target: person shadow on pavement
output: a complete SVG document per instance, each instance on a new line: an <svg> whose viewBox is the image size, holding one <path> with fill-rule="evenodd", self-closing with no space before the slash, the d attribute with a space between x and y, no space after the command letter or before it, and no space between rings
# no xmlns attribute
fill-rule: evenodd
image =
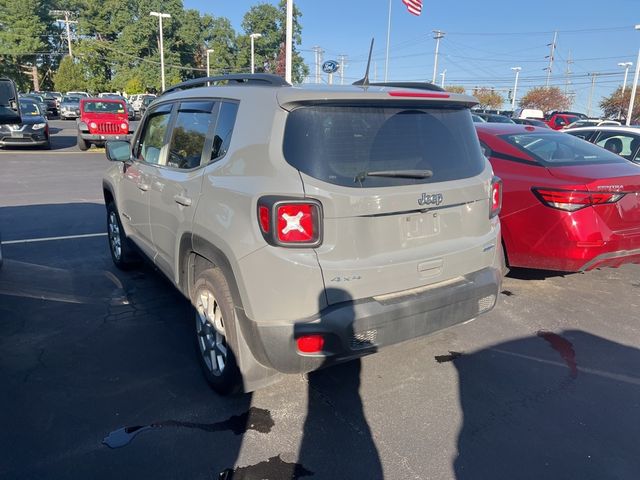
<svg viewBox="0 0 640 480"><path fill-rule="evenodd" d="M464 419L458 438L458 456L453 463L456 479L577 479L586 480L638 478L640 470L638 447L640 443L640 399L639 350L577 329L558 333L541 331L536 335L506 342L466 355L457 356L453 361L459 376L460 401Z"/></svg>
<svg viewBox="0 0 640 480"><path fill-rule="evenodd" d="M359 357L330 368L322 369L332 363L332 355L325 358L319 369L308 374L307 416L304 423L303 434L298 456L298 464L313 472L316 478L345 478L375 480L384 478L379 454L366 418L360 393L362 363ZM364 334L354 335L355 310L349 294L343 290L327 289L327 298L341 297L345 302L324 309L316 330L329 332L336 328L340 329L342 338L328 333L325 337L325 350L342 358L349 358L349 352L359 355L363 350L370 354L376 351L375 341L370 341ZM325 305L324 297L320 297L318 305Z"/></svg>

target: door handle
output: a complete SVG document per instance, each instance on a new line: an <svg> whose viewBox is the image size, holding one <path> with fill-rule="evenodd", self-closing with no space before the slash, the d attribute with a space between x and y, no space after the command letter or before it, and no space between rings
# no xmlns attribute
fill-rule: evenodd
<svg viewBox="0 0 640 480"><path fill-rule="evenodd" d="M175 202L181 205L186 206L190 206L192 202L192 199L188 197L178 194L174 196L174 198Z"/></svg>
<svg viewBox="0 0 640 480"><path fill-rule="evenodd" d="M137 188L141 190L142 191L148 191L149 189L149 185L144 183L137 183Z"/></svg>

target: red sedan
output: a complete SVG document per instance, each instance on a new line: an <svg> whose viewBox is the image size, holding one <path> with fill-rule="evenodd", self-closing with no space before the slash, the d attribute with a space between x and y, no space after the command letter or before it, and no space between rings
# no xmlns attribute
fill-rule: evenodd
<svg viewBox="0 0 640 480"><path fill-rule="evenodd" d="M503 179L503 206L500 214L505 255L508 266L564 271L581 271L606 266L619 266L626 263L640 263L640 167L604 149L567 134L531 126L486 123L475 124L483 150L493 166L495 174Z"/></svg>

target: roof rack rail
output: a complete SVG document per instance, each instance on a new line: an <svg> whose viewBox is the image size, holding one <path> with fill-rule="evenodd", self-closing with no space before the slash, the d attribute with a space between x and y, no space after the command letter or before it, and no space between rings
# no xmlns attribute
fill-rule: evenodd
<svg viewBox="0 0 640 480"><path fill-rule="evenodd" d="M257 73L259 74L231 74L216 76L204 77L188 80L170 87L160 94L163 95L177 91L204 86L208 86L213 83L223 82L227 82L231 85L238 84L236 85L250 84L268 86L292 86L280 76L269 74Z"/></svg>
<svg viewBox="0 0 640 480"><path fill-rule="evenodd" d="M408 88L433 91L447 91L442 88L438 86L431 83L425 82L379 82L364 84L362 80L355 81L352 85L372 86L393 87L404 88Z"/></svg>

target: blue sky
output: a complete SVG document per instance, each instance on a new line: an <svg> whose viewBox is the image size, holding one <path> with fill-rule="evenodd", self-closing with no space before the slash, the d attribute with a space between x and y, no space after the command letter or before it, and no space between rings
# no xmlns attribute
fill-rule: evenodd
<svg viewBox="0 0 640 480"><path fill-rule="evenodd" d="M475 85L493 87L506 91L513 87L514 73L510 67L521 66L518 98L531 86L545 85L549 51L554 31L558 31L557 48L550 84L565 89L568 55L573 59L570 91L576 92L573 108L586 113L592 78L588 73L597 73L591 114L599 113L598 101L622 84L624 69L618 66L618 62L634 62L629 74L628 86L632 83L636 59L640 45L640 31L634 31L634 25L640 23L640 0L610 0L606 2L591 0L538 0L527 2L512 0L488 0L482 1L460 0L456 2L423 0L423 13L419 18L409 14L401 0L392 0L390 53L388 76L390 80L432 80L435 44L431 30L441 30L447 33L441 42L437 81L441 82L441 74L446 68L445 83L465 85L470 92ZM314 68L314 54L311 47L318 45L324 49L324 59L337 59L340 54L346 55L345 83L362 78L370 39L375 36L374 59L378 79L383 80L389 1L385 0L298 0L294 3L302 11L303 41L300 49L313 74ZM244 0L183 0L186 7L229 18L235 29L240 32L242 17L251 6L260 2Z"/></svg>

